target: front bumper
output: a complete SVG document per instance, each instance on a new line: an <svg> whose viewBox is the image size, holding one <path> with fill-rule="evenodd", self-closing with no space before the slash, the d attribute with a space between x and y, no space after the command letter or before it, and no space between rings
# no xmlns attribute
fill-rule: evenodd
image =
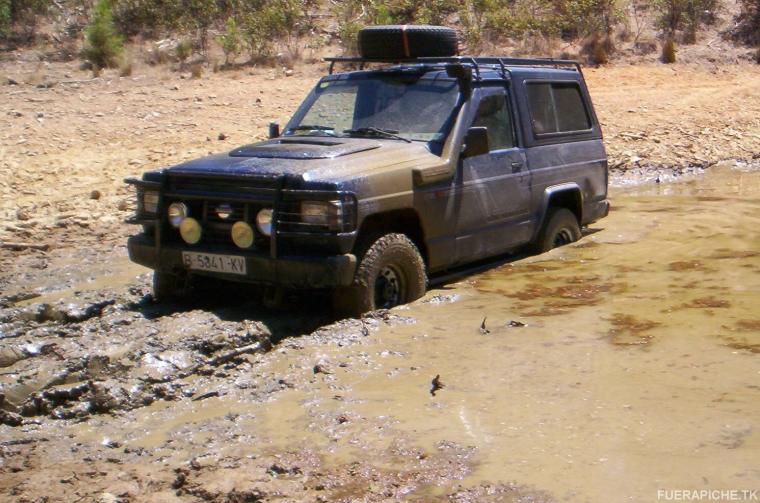
<svg viewBox="0 0 760 503"><path fill-rule="evenodd" d="M229 274L187 269L182 260L182 250L190 251L187 247L180 245L162 245L160 249L155 246L155 240L150 236L142 234L130 237L128 241L129 260L152 269L182 275L189 273L215 277L230 280L291 287L310 288L323 288L349 285L353 282L356 266L356 257L352 254L313 257L285 256L274 259L267 253L240 251L221 251L217 249L193 247L191 251L241 256L246 260L246 275Z"/></svg>

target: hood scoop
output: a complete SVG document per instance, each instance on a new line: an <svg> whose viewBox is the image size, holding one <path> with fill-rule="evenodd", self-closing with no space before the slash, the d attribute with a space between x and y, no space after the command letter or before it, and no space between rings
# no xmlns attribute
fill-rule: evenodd
<svg viewBox="0 0 760 503"><path fill-rule="evenodd" d="M380 146L378 142L363 140L358 141L354 140L346 142L336 139L322 137L316 138L304 138L280 138L240 147L228 153L232 157L247 157L277 159L329 159L374 149Z"/></svg>

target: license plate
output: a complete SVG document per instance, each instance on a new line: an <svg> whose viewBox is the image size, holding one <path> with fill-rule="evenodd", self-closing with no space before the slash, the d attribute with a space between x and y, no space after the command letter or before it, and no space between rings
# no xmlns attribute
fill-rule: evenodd
<svg viewBox="0 0 760 503"><path fill-rule="evenodd" d="M246 262L244 257L236 256L212 254L193 252L182 252L183 263L189 269L242 275L246 275Z"/></svg>

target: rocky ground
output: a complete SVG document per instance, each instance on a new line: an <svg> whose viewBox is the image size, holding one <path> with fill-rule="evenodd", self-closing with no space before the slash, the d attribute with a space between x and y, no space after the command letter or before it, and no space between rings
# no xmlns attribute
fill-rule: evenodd
<svg viewBox="0 0 760 503"><path fill-rule="evenodd" d="M259 442L275 442L278 421L287 419L289 410L262 412L256 407L284 393L299 393L320 382L340 404L343 390L332 381L336 372L359 376L387 355L363 352L362 343L380 326L403 325L407 320L398 313L381 312L360 320L334 321L319 295L293 301L288 305L310 306L296 314L268 311L242 291L218 291L214 300L174 306L156 306L149 294L148 275L125 260L125 237L134 230L122 223L132 210L132 196L122 179L152 169L265 138L269 121L284 122L325 68L319 64L294 70L244 68L195 78L161 68L138 68L127 78L108 71L97 78L66 63L41 63L26 52L20 59L0 63L0 104L0 320L0 499L4 501L282 501L393 500L445 480L460 480L469 469L469 447L451 441L423 451L390 423L353 416L339 408L307 418L302 449L251 448ZM584 70L605 134L613 184L667 181L704 170L727 158L741 163L760 156L760 65L722 66L622 66ZM394 441L382 447L388 462L381 466L371 460L323 463L323 445L308 442L309 432L318 431L361 450L372 442L359 432L372 428L389 431ZM429 492L419 501L544 501L553 499L540 491L497 483ZM145 431L194 418L205 426L153 439ZM432 375L417 376L415 367L402 370L427 386ZM434 295L426 302L447 303L447 295ZM129 434L141 440L124 443ZM354 422L349 433L341 425Z"/></svg>

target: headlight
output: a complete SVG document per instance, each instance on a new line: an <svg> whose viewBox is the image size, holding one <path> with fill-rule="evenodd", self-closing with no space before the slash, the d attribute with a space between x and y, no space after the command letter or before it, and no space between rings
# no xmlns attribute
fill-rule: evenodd
<svg viewBox="0 0 760 503"><path fill-rule="evenodd" d="M323 226L327 227L330 231L347 232L353 231L354 223L354 217L353 213L354 203L352 198L346 198L342 200L322 201L306 201L301 203L301 222L309 224Z"/></svg>
<svg viewBox="0 0 760 503"><path fill-rule="evenodd" d="M267 236L271 236L272 228L272 216L273 210L269 208L264 208L259 211L256 217L256 224L257 228L263 235Z"/></svg>
<svg viewBox="0 0 760 503"><path fill-rule="evenodd" d="M145 214L155 214L157 211L159 195L157 191L143 191L141 194L141 198L140 213Z"/></svg>
<svg viewBox="0 0 760 503"><path fill-rule="evenodd" d="M189 208L183 203L179 202L175 202L170 205L168 209L168 216L170 224L175 228L179 228L184 220L189 216Z"/></svg>

